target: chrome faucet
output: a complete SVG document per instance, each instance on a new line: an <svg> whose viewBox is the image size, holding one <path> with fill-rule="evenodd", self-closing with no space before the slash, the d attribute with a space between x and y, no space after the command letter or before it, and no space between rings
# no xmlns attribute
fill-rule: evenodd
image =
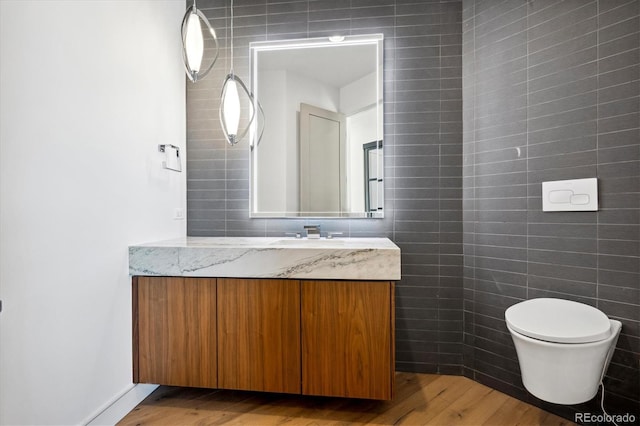
<svg viewBox="0 0 640 426"><path fill-rule="evenodd" d="M306 230L308 239L319 239L320 237L320 225L305 225L304 228Z"/></svg>

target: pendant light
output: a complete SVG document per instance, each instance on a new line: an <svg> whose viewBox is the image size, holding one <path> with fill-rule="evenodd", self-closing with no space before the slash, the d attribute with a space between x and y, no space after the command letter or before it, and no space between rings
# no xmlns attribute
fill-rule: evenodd
<svg viewBox="0 0 640 426"><path fill-rule="evenodd" d="M229 144L234 145L240 141L250 130L256 116L256 110L263 114L261 106L255 100L254 96L247 88L242 79L235 74L233 68L233 52L234 34L233 29L234 13L233 11L234 7L233 0L231 0L230 41L230 72L226 77L222 88L221 99L221 104L219 112L220 121L224 135ZM244 128L240 129L241 110L239 87L249 100L250 109L248 122ZM261 131L258 141L261 137Z"/></svg>
<svg viewBox="0 0 640 426"><path fill-rule="evenodd" d="M218 57L219 53L219 47L216 34L205 15L197 8L195 0L193 5L188 8L184 16L181 27L183 61L188 78L194 83L203 78L210 72ZM204 38L202 32L201 20L204 23L212 37L215 45L215 54L213 59L209 65L204 71L200 72L202 65L202 61L204 54Z"/></svg>

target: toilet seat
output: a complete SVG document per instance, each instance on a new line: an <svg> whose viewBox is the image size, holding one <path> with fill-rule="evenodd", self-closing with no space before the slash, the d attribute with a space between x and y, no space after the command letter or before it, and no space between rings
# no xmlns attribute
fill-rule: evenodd
<svg viewBox="0 0 640 426"><path fill-rule="evenodd" d="M585 304L562 299L547 298L529 299L516 304L506 310L505 317L508 326L515 331L525 336L544 341L556 343L588 343L603 340L610 336L611 323L608 317L601 311L596 308Z"/></svg>

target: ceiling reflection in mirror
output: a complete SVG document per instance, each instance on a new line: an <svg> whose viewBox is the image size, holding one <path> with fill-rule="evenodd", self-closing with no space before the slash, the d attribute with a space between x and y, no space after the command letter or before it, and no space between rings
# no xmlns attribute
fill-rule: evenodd
<svg viewBox="0 0 640 426"><path fill-rule="evenodd" d="M336 218L380 218L384 216L383 137L383 105L382 34L250 43L252 91L264 110L264 122L255 124L251 157L251 217ZM262 132L262 138L255 142L257 132Z"/></svg>

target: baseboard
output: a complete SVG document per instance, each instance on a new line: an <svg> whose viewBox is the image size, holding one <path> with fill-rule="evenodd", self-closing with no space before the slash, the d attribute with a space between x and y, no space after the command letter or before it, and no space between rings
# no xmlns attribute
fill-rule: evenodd
<svg viewBox="0 0 640 426"><path fill-rule="evenodd" d="M82 424L89 426L110 426L114 425L127 415L135 407L158 387L158 385L144 384L132 384L113 398L86 420Z"/></svg>

